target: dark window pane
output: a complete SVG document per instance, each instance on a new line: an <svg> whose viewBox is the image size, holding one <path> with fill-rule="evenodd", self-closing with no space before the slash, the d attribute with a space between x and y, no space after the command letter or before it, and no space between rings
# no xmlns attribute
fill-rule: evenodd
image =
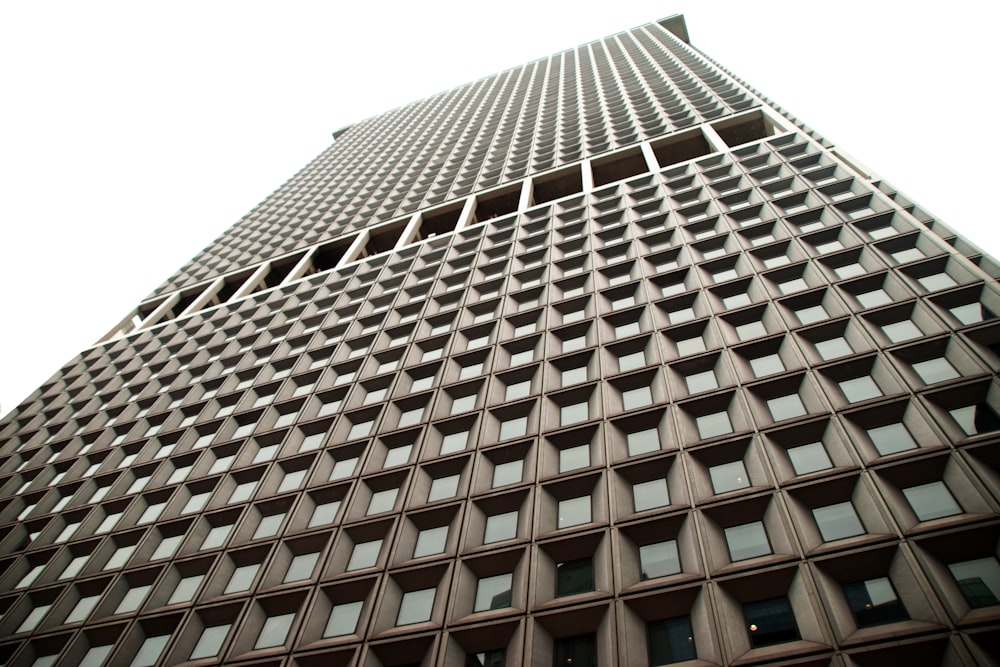
<svg viewBox="0 0 1000 667"><path fill-rule="evenodd" d="M752 646L756 648L800 639L790 604L785 596L744 604L744 613Z"/></svg>
<svg viewBox="0 0 1000 667"><path fill-rule="evenodd" d="M908 616L891 583L888 578L883 577L864 581L848 583L844 585L844 592L855 618L857 625L862 628L907 620Z"/></svg>
<svg viewBox="0 0 1000 667"><path fill-rule="evenodd" d="M593 591L594 585L592 562L590 558L585 558L557 564L557 575L556 596L558 597Z"/></svg>
<svg viewBox="0 0 1000 667"><path fill-rule="evenodd" d="M596 646L596 640L594 635L590 634L556 640L554 650L554 667L597 667Z"/></svg>
<svg viewBox="0 0 1000 667"><path fill-rule="evenodd" d="M495 649L473 654L467 654L465 663L465 667L503 667L505 659L505 649Z"/></svg>
<svg viewBox="0 0 1000 667"><path fill-rule="evenodd" d="M692 628L689 617L684 616L648 623L648 629L650 660L650 666L655 667L695 659L696 655Z"/></svg>

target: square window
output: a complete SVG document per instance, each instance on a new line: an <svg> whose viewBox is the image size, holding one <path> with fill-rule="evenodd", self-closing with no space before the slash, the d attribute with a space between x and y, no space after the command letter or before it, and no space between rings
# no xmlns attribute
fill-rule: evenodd
<svg viewBox="0 0 1000 667"><path fill-rule="evenodd" d="M584 402L583 403L561 406L560 411L560 425L564 426L585 421L589 419L589 414L588 403Z"/></svg>
<svg viewBox="0 0 1000 667"><path fill-rule="evenodd" d="M647 630L649 645L649 665L656 667L696 659L696 654L690 617L684 616L647 623Z"/></svg>
<svg viewBox="0 0 1000 667"><path fill-rule="evenodd" d="M583 444L559 450L559 472L563 473L590 466L590 444ZM520 468L518 468L518 481L520 481Z"/></svg>
<svg viewBox="0 0 1000 667"><path fill-rule="evenodd" d="M709 471L713 489L716 494L720 494L735 490L746 488L750 487L749 478L745 466L742 460L739 460L710 467Z"/></svg>
<svg viewBox="0 0 1000 667"><path fill-rule="evenodd" d="M675 342L679 356L685 356L696 354L707 350L707 346L703 337L701 336L695 336L695 337L679 340Z"/></svg>
<svg viewBox="0 0 1000 667"><path fill-rule="evenodd" d="M733 432L733 427L727 412L720 412L696 417L696 426L701 438L705 439Z"/></svg>
<svg viewBox="0 0 1000 667"><path fill-rule="evenodd" d="M744 604L744 614L753 648L759 648L781 643L798 640L799 636L793 612L786 597L778 597Z"/></svg>
<svg viewBox="0 0 1000 667"><path fill-rule="evenodd" d="M959 514L963 511L943 482L938 481L903 489L903 493L917 517L919 521L928 521L940 518Z"/></svg>
<svg viewBox="0 0 1000 667"><path fill-rule="evenodd" d="M557 507L558 519L558 528L561 529L591 522L591 497L587 495L576 498L560 500Z"/></svg>
<svg viewBox="0 0 1000 667"><path fill-rule="evenodd" d="M337 637L355 633L364 603L363 599L358 601L348 602L335 605L331 610L329 618L323 633L323 638Z"/></svg>
<svg viewBox="0 0 1000 667"><path fill-rule="evenodd" d="M668 312L668 322L673 325L693 320L696 318L696 313L692 307L688 307ZM634 333L638 333L638 329L637 331Z"/></svg>
<svg viewBox="0 0 1000 667"><path fill-rule="evenodd" d="M531 381L529 380L519 382L506 385L505 400L510 401L526 397L530 395L531 391Z"/></svg>
<svg viewBox="0 0 1000 667"><path fill-rule="evenodd" d="M781 294L785 295L808 289L809 286L803 278L799 277L778 284L778 288Z"/></svg>
<svg viewBox="0 0 1000 667"><path fill-rule="evenodd" d="M773 553L772 552L763 523L758 521L725 528L725 535L729 550L731 561L735 562Z"/></svg>
<svg viewBox="0 0 1000 667"><path fill-rule="evenodd" d="M675 540L667 540L667 541L639 546L639 557L642 580L667 576L681 572L681 568L678 547Z"/></svg>
<svg viewBox="0 0 1000 667"><path fill-rule="evenodd" d="M469 394L467 395L453 398L450 414L454 415L473 410L476 408L477 394Z"/></svg>
<svg viewBox="0 0 1000 667"><path fill-rule="evenodd" d="M436 592L436 588L430 588L421 590L405 592L400 603L400 608L397 618L396 625L401 626L430 621Z"/></svg>
<svg viewBox="0 0 1000 667"><path fill-rule="evenodd" d="M346 570L349 571L366 568L374 567L377 563L383 540L378 539L367 542L355 544L353 551L348 563Z"/></svg>
<svg viewBox="0 0 1000 667"><path fill-rule="evenodd" d="M561 386L567 386L585 381L588 379L587 368L588 367L585 366L563 370L561 374Z"/></svg>
<svg viewBox="0 0 1000 667"><path fill-rule="evenodd" d="M826 340L817 342L814 344L818 353L823 360L829 360L853 354L854 350L844 337L837 337Z"/></svg>
<svg viewBox="0 0 1000 667"><path fill-rule="evenodd" d="M951 314L964 325L969 325L979 323L995 316L979 302L975 302L954 307L950 309Z"/></svg>
<svg viewBox="0 0 1000 667"><path fill-rule="evenodd" d="M626 437L629 456L633 456L659 450L660 446L659 436L658 431L654 428L628 433Z"/></svg>
<svg viewBox="0 0 1000 667"><path fill-rule="evenodd" d="M459 379L463 380L482 375L484 368L484 364L481 362L477 363L473 363L468 365L461 366L459 373Z"/></svg>
<svg viewBox="0 0 1000 667"><path fill-rule="evenodd" d="M260 649L281 646L285 643L290 629L295 618L295 613L289 613L266 618L253 649Z"/></svg>
<svg viewBox="0 0 1000 667"><path fill-rule="evenodd" d="M881 577L862 581L849 583L844 585L844 593L859 628L863 628L908 620L909 616L888 578Z"/></svg>
<svg viewBox="0 0 1000 667"><path fill-rule="evenodd" d="M789 395L777 397L767 400L767 405L772 417L776 421L780 421L785 419L789 419L805 415L807 411L798 394L789 394Z"/></svg>
<svg viewBox="0 0 1000 667"><path fill-rule="evenodd" d="M840 388L849 402L857 402L884 395L875 382L869 375L846 380L839 383Z"/></svg>
<svg viewBox="0 0 1000 667"><path fill-rule="evenodd" d="M478 582L473 610L476 612L511 607L512 573L505 573L493 576L480 578Z"/></svg>
<svg viewBox="0 0 1000 667"><path fill-rule="evenodd" d="M815 442L790 448L787 451L794 470L797 475L803 475L834 467L825 448L821 442Z"/></svg>
<svg viewBox="0 0 1000 667"><path fill-rule="evenodd" d="M352 475L356 466L358 458L356 457L339 460L336 460L329 477L330 481L344 478Z"/></svg>
<svg viewBox="0 0 1000 667"><path fill-rule="evenodd" d="M586 337L581 335L572 338L564 339L561 346L561 351L565 353L582 349L586 347Z"/></svg>
<svg viewBox="0 0 1000 667"><path fill-rule="evenodd" d="M877 289L871 291L855 295L855 297L864 308L873 308L893 302L892 297L883 289Z"/></svg>
<svg viewBox="0 0 1000 667"><path fill-rule="evenodd" d="M428 502L433 502L447 498L453 498L457 493L460 479L460 475L455 475L433 479L428 496Z"/></svg>
<svg viewBox="0 0 1000 667"><path fill-rule="evenodd" d="M948 568L958 584L963 595L970 606L974 609L1000 604L1000 564L995 557L988 557L948 564Z"/></svg>
<svg viewBox="0 0 1000 667"><path fill-rule="evenodd" d="M377 491L372 494L366 515L371 515L389 511L394 508L397 493L397 489L387 489L385 490Z"/></svg>
<svg viewBox="0 0 1000 667"><path fill-rule="evenodd" d="M914 370L920 377L925 384L932 384L949 380L960 377L960 375L951 363L946 359L942 357L941 358L931 359L915 363L912 366Z"/></svg>
<svg viewBox="0 0 1000 667"><path fill-rule="evenodd" d="M500 440L524 436L527 432L527 425L528 421L527 416L513 418L501 423L499 436Z"/></svg>
<svg viewBox="0 0 1000 667"><path fill-rule="evenodd" d="M636 512L641 512L656 508L668 506L670 504L669 497L668 488L666 480L661 478L642 482L634 483L632 486L634 507Z"/></svg>
<svg viewBox="0 0 1000 667"><path fill-rule="evenodd" d="M331 523L335 520L342 501L336 500L317 504L307 524L307 528L313 528L321 525L325 525Z"/></svg>
<svg viewBox="0 0 1000 667"><path fill-rule="evenodd" d="M687 386L688 392L692 394L704 391L707 391L719 388L719 384L714 370L705 371L689 375L684 378Z"/></svg>
<svg viewBox="0 0 1000 667"><path fill-rule="evenodd" d="M487 544L516 538L517 532L518 512L514 511L488 516L485 523L484 544Z"/></svg>
<svg viewBox="0 0 1000 667"><path fill-rule="evenodd" d="M218 655L231 628L231 624L225 624L204 628L188 659L194 660L211 657Z"/></svg>
<svg viewBox="0 0 1000 667"><path fill-rule="evenodd" d="M781 372L786 370L781 358L777 353L750 359L749 362L752 371L756 377L760 377Z"/></svg>
<svg viewBox="0 0 1000 667"><path fill-rule="evenodd" d="M414 558L420 558L426 556L443 553L445 551L449 529L448 525L444 525L422 530L419 532L414 550Z"/></svg>
<svg viewBox="0 0 1000 667"><path fill-rule="evenodd" d="M767 330L764 324L759 321L752 321L735 326L735 331L739 340L743 341L767 335Z"/></svg>
<svg viewBox="0 0 1000 667"><path fill-rule="evenodd" d="M866 532L853 506L849 501L812 509L812 512L824 542L828 542L864 534Z"/></svg>
<svg viewBox="0 0 1000 667"><path fill-rule="evenodd" d="M910 320L903 320L903 321L887 324L882 326L883 332L891 342L896 343L922 337L924 333Z"/></svg>
<svg viewBox="0 0 1000 667"><path fill-rule="evenodd" d="M752 303L750 296L745 292L722 297L723 306L727 309L735 309Z"/></svg>
<svg viewBox="0 0 1000 667"><path fill-rule="evenodd" d="M839 279L847 279L863 275L867 272L866 271L863 265L859 263L853 263L840 266L835 268L834 271Z"/></svg>
<svg viewBox="0 0 1000 667"><path fill-rule="evenodd" d="M467 447L469 431L461 431L443 436L440 454L444 455L463 450Z"/></svg>
<svg viewBox="0 0 1000 667"><path fill-rule="evenodd" d="M624 354L618 357L618 365L620 373L646 366L645 352L641 350L636 352Z"/></svg>
<svg viewBox="0 0 1000 667"><path fill-rule="evenodd" d="M594 591L594 579L592 559L588 557L564 562L557 564L556 581L556 597L561 597Z"/></svg>
<svg viewBox="0 0 1000 667"><path fill-rule="evenodd" d="M641 330L639 322L627 322L622 324L621 324L614 327L614 336L617 340L639 334ZM692 318L693 316L693 310L692 312Z"/></svg>
<svg viewBox="0 0 1000 667"><path fill-rule="evenodd" d="M293 556L282 582L286 583L304 580L311 578L312 573L319 558L319 552L301 554Z"/></svg>
<svg viewBox="0 0 1000 667"><path fill-rule="evenodd" d="M406 464L409 460L412 449L412 445L405 445L388 449L383 466L385 468L394 467L400 465Z"/></svg>
<svg viewBox="0 0 1000 667"><path fill-rule="evenodd" d="M821 321L829 318L829 315L821 303L813 306L794 311L801 324L806 325Z"/></svg>
<svg viewBox="0 0 1000 667"><path fill-rule="evenodd" d="M523 463L520 459L507 462L496 464L494 468L492 483L492 488L518 483L522 480L523 468Z"/></svg>
<svg viewBox="0 0 1000 667"><path fill-rule="evenodd" d="M887 456L899 452L917 448L917 444L906 427L901 423L894 423L866 430L867 435L881 456Z"/></svg>
<svg viewBox="0 0 1000 667"><path fill-rule="evenodd" d="M623 410L630 410L650 405L653 403L653 397L649 386L641 386L636 388L622 391Z"/></svg>
<svg viewBox="0 0 1000 667"><path fill-rule="evenodd" d="M433 386L434 379L434 375L424 376L425 377L414 378L411 384L411 392L415 393L429 389Z"/></svg>

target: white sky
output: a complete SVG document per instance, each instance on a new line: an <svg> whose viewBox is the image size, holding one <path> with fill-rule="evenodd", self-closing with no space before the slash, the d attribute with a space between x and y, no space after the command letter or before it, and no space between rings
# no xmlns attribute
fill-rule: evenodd
<svg viewBox="0 0 1000 667"><path fill-rule="evenodd" d="M852 154L990 253L1000 254L997 206L987 196L997 192L996 69L1000 63L996 35L1000 4L989 2L650 2L441 2L116 2L0 2L0 314L0 415L5 414L76 354L95 342L166 278L331 143L332 130L441 90L671 14L685 13L692 43Z"/></svg>

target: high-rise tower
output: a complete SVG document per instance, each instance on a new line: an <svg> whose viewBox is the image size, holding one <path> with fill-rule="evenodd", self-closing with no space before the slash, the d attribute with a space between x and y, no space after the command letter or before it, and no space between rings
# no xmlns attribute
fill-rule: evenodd
<svg viewBox="0 0 1000 667"><path fill-rule="evenodd" d="M338 130L332 146L172 277L102 341L73 360L0 423L0 664L16 667L235 665L277 667L441 665L661 665L665 664L994 665L1000 644L999 416L1000 265L690 45L684 20L674 16L495 75Z"/></svg>

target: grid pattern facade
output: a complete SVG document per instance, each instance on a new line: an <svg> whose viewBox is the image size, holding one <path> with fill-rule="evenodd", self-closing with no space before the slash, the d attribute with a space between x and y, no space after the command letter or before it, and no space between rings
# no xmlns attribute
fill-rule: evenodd
<svg viewBox="0 0 1000 667"><path fill-rule="evenodd" d="M821 141L789 123L749 140L724 120L699 125L700 155L668 165L670 143L644 142L639 161L626 159L648 126L618 130L622 160L582 162L578 189L538 203L526 196L507 214L357 260L85 350L0 423L0 664L20 667L207 665L659 665L663 664L954 665L996 664L1000 622L1000 455L1000 392L1000 297L992 262L882 181L863 176ZM483 90L624 38L620 35L366 121L372 127ZM671 42L652 24L628 33L638 44ZM446 189L450 198L490 183L474 179ZM668 115L647 128L673 137Z"/></svg>

